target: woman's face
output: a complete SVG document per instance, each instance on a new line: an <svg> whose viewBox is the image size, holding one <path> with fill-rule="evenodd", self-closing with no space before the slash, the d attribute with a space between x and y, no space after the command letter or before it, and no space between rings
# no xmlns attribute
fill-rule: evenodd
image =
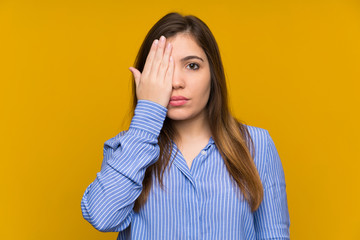
<svg viewBox="0 0 360 240"><path fill-rule="evenodd" d="M172 55L175 65L172 86L173 87L170 101L168 105L168 111L167 116L173 120L190 120L199 117L204 117L205 111L205 107L208 101L210 93L210 84L211 80L209 63L206 55L202 48L199 46L191 35L183 33L179 33L174 36L167 39L173 45Z"/></svg>

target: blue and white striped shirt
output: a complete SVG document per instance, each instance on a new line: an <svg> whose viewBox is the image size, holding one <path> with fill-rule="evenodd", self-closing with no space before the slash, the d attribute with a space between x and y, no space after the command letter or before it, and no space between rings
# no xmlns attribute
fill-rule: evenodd
<svg viewBox="0 0 360 240"><path fill-rule="evenodd" d="M133 211L134 203L142 191L142 183L146 168L155 162L159 155L158 137L167 113L167 109L159 104L145 100L139 100L129 129L106 141L104 145L104 156L101 170L94 181L87 188L82 198L81 207L84 218L100 231L114 231L119 232L118 239L167 239L171 240L180 239L208 240L231 239L289 239L289 227L290 223L287 202L286 188L284 174L281 162L274 144L267 130L249 126L248 128L255 145L255 164L258 170L264 189L264 198L259 208L253 214L249 205L245 200L240 190L232 181L221 156L212 138L193 161L190 170L180 151L175 155L177 148L175 144L172 153L175 158L173 163L164 173L163 183L166 189L162 190L154 176L151 189L145 205L141 208L139 214Z"/></svg>

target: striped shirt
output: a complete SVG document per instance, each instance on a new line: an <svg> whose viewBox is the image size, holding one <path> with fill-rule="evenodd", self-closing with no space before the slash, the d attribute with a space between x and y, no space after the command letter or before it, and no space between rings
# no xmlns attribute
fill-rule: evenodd
<svg viewBox="0 0 360 240"><path fill-rule="evenodd" d="M165 188L161 188L153 175L152 186L147 200L138 213L133 211L134 203L142 191L142 183L146 168L157 161L159 154L158 138L168 110L159 104L145 100L139 100L135 110L129 129L106 141L104 146L102 167L95 180L87 187L81 202L83 217L97 229L106 232L110 231L119 232L118 239L137 239L141 240L152 239L182 239L206 240L233 239L289 239L289 228L290 222L287 203L286 187L283 168L273 141L267 130L250 126L247 126L255 146L255 156L254 161L260 176L264 190L264 198L259 208L253 212L239 189L229 175L223 160L212 138L210 138L208 143L193 160L190 170L180 150L176 155L178 149L175 143L172 153L172 161L164 173L163 183Z"/></svg>

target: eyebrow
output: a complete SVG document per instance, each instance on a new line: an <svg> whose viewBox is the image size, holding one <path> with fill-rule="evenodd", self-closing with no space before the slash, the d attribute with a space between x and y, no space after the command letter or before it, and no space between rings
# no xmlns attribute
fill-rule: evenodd
<svg viewBox="0 0 360 240"><path fill-rule="evenodd" d="M187 56L181 59L180 61L182 62L192 59L198 59L202 61L203 62L205 61L200 57L192 55L189 56Z"/></svg>

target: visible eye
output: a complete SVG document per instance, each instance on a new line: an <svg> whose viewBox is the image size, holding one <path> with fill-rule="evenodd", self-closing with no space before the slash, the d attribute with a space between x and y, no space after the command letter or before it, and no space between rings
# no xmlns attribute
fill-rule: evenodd
<svg viewBox="0 0 360 240"><path fill-rule="evenodd" d="M199 67L199 65L195 63L191 63L187 65L187 68L190 68L192 70L197 70Z"/></svg>

